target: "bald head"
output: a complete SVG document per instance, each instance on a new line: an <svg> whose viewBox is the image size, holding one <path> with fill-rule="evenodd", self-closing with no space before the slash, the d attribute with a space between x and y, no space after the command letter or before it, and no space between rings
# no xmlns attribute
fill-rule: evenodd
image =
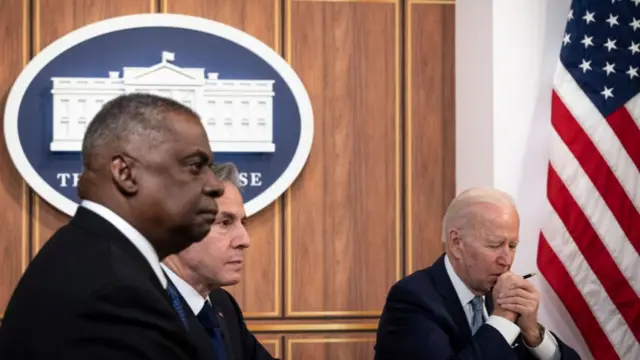
<svg viewBox="0 0 640 360"><path fill-rule="evenodd" d="M474 229L478 229L483 225L486 218L501 212L515 212L517 213L514 202L511 196L500 190L488 187L474 187L466 190L459 194L450 204L444 216L442 238L443 242L447 242L449 230L456 228L460 231L470 231Z"/></svg>

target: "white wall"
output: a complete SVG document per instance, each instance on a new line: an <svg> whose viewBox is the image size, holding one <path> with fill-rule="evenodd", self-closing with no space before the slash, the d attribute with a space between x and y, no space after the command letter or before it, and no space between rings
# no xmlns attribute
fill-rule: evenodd
<svg viewBox="0 0 640 360"><path fill-rule="evenodd" d="M471 186L490 185L508 192L515 198L521 215L520 241L513 269L516 273L527 273L536 270L536 258L540 221L538 209L545 196L546 169L548 162L548 142L550 131L550 105L553 73L559 56L560 47L570 0L456 0L456 184L458 192ZM540 321L557 334L564 341L578 351L583 359L592 359L584 341L564 307L541 276L532 279L543 294L539 313Z"/></svg>

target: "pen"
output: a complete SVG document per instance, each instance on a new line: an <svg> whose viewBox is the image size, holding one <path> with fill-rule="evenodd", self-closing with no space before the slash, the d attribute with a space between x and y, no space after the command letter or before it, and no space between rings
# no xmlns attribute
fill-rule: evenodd
<svg viewBox="0 0 640 360"><path fill-rule="evenodd" d="M527 279L533 276L537 275L537 274L535 271L534 273L530 273L523 276L523 279Z"/></svg>

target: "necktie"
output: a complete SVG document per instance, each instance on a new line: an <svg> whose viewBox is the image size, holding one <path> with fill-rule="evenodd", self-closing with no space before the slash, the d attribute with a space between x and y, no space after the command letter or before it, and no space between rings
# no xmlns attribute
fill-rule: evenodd
<svg viewBox="0 0 640 360"><path fill-rule="evenodd" d="M217 356L217 360L226 360L226 355L224 345L222 340L222 336L219 325L215 317L213 309L209 302L210 301L206 301L203 307L197 316L198 319L205 329L207 333L211 339L214 350Z"/></svg>
<svg viewBox="0 0 640 360"><path fill-rule="evenodd" d="M167 287L167 291L171 299L172 305L178 314L185 327L186 329L187 327L187 323L186 316L179 297L178 292L174 285L170 282L169 282Z"/></svg>
<svg viewBox="0 0 640 360"><path fill-rule="evenodd" d="M477 331L484 322L483 309L483 298L480 296L476 296L471 300L471 304L473 312L471 327L472 333L473 335Z"/></svg>

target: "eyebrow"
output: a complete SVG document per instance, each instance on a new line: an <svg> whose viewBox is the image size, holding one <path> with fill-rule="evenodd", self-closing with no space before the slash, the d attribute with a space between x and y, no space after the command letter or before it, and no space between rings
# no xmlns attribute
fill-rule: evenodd
<svg viewBox="0 0 640 360"><path fill-rule="evenodd" d="M186 159L197 157L204 160L211 161L211 157L210 153L198 148L184 156L183 158Z"/></svg>
<svg viewBox="0 0 640 360"><path fill-rule="evenodd" d="M221 219L229 219L234 220L238 219L238 216L234 213L226 211L222 211L218 213L218 215L220 218ZM244 215L240 218L240 221L244 223L248 218L248 216Z"/></svg>
<svg viewBox="0 0 640 360"><path fill-rule="evenodd" d="M219 217L223 218L227 218L234 219L237 217L234 213L226 211L220 211L218 214Z"/></svg>

